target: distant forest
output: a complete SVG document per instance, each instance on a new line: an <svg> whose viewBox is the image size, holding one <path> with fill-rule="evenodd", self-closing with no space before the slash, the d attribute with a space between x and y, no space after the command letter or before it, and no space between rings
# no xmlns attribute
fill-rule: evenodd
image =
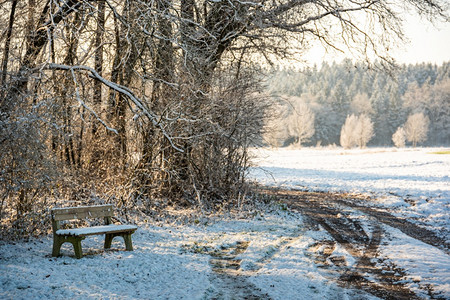
<svg viewBox="0 0 450 300"><path fill-rule="evenodd" d="M397 70L390 74L381 68L370 68L364 63L355 63L346 59L342 63L324 64L320 67L300 69L276 69L270 75L267 81L267 89L275 104L274 113L268 122L271 133L267 133L265 142L274 146L287 146L296 142L295 135L292 131L292 116L297 114L297 118L312 118L314 126L313 130L301 144L307 146L340 144L341 129L348 116L365 114L373 124L373 134L367 146L393 146L392 136L407 120L412 114L422 113L429 119L427 130L426 140L420 143L421 146L450 146L450 61L439 66L432 64L403 65ZM302 121L296 123L303 124L308 122Z"/></svg>

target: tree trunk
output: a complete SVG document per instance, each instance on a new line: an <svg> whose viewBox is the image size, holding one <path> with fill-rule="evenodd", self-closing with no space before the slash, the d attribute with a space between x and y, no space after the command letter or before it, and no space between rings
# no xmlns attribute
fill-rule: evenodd
<svg viewBox="0 0 450 300"><path fill-rule="evenodd" d="M174 89L166 83L174 82L175 63L174 62L174 50L172 44L173 30L171 21L164 17L161 13L167 10L172 6L172 1L159 0L156 2L158 14L156 25L162 37L156 44L156 56L154 60L155 78L153 85L151 102L154 110L158 113L162 114L166 110L167 106L173 99ZM144 148L143 159L144 164L148 166L155 165L159 168L158 178L163 191L172 194L177 192L172 190L174 178L169 174L174 171L173 158L177 151L170 147L169 142L165 139L159 139L156 132L149 126L144 134L143 139ZM157 157L159 157L156 162L152 161Z"/></svg>
<svg viewBox="0 0 450 300"><path fill-rule="evenodd" d="M53 31L56 26L67 16L78 9L82 3L80 0L69 0L61 6L60 6L57 12L53 13L48 16L51 4L51 1L48 1L43 10L40 17L39 22L35 28L38 28L32 32L27 42L27 47L24 55L21 61L21 64L17 75L18 79L14 82L12 87L9 90L8 99L14 99L19 95L26 91L29 80L29 70L34 66L37 56L48 41L48 34L47 30Z"/></svg>
<svg viewBox="0 0 450 300"><path fill-rule="evenodd" d="M129 41L129 36L124 36L130 34L129 30L132 30L131 26L129 27L122 25L119 26L116 16L114 16L115 36L116 52L114 57L113 68L111 75L111 81L122 85L127 86L132 82L134 72L133 70L138 60L139 56L138 50L139 44L143 42L138 40L138 37L134 36ZM116 128L118 133L115 137L114 146L115 152L114 156L121 158L124 169L127 161L127 146L126 123L127 102L122 94L111 90L109 96L109 118ZM122 16L132 22L135 15L135 2L124 0L124 9Z"/></svg>
<svg viewBox="0 0 450 300"><path fill-rule="evenodd" d="M105 0L99 0L97 4L97 28L96 28L94 45L95 49L94 60L94 68L97 73L101 76L103 76L103 41L102 43L103 38L105 22ZM94 107L98 109L101 107L102 99L102 83L96 80L94 81L93 101ZM92 125L92 131L93 135L96 135L98 128L95 120Z"/></svg>
<svg viewBox="0 0 450 300"><path fill-rule="evenodd" d="M8 63L9 57L9 52L10 46L13 27L15 19L15 12L18 0L13 0L12 3L8 27L6 37L2 67L2 74L0 80L0 85L5 84L6 80Z"/></svg>

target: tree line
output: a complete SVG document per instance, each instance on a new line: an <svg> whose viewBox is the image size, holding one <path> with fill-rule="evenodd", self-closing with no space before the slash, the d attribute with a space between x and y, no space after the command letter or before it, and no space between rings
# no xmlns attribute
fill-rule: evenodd
<svg viewBox="0 0 450 300"><path fill-rule="evenodd" d="M290 144L317 145L341 145L347 148L357 145L363 147L367 145L382 146L401 146L409 143L415 147L418 143L425 146L450 146L450 62L446 62L441 65L426 63L411 65L402 65L393 72L388 72L378 66L360 62L354 64L350 59L339 63L324 63L320 68L316 67L301 69L277 69L271 72L266 82L267 91L271 96L275 105L274 114L266 120L267 131L264 136L267 143L273 146L285 146Z"/></svg>

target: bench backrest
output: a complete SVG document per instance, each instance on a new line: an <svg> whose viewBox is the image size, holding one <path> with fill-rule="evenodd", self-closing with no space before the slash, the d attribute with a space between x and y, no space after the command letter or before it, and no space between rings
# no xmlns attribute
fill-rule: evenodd
<svg viewBox="0 0 450 300"><path fill-rule="evenodd" d="M94 218L98 218L105 217L105 218L112 217L114 212L113 209L113 205L107 204L109 205L87 206L76 207L60 208L56 208L51 210L52 219L55 221L60 221L78 219Z"/></svg>

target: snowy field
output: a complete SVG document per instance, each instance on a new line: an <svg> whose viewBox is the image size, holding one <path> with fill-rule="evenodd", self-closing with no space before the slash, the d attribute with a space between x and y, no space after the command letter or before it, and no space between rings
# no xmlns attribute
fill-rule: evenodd
<svg viewBox="0 0 450 300"><path fill-rule="evenodd" d="M276 207L265 207L258 213L240 213L212 217L192 216L192 212L185 212L192 220L186 224L177 219L161 223L142 221L133 237L134 252L123 251L123 241L118 238L114 240L112 250L102 251L103 239L99 237L86 238L82 244L85 257L76 260L71 244L64 244L61 257L51 258L52 236L22 242L0 243L0 299L246 299L378 299L373 293L340 284L341 275L358 264L357 259L338 243L321 226L313 228L301 214ZM400 215L406 215L449 229L450 169L450 155L429 154L430 149L395 151L378 149L345 151L339 150L306 150L257 150L259 168L252 169L251 176L263 184L290 188L349 191L367 193L375 197L381 206L392 209ZM376 256L376 266L388 272L402 272L400 283L421 298L450 299L450 256L443 251L414 239L387 225L381 225L384 235ZM374 219L346 207L351 216L370 232ZM326 258L324 249L331 244L335 246ZM412 201L404 202L404 196ZM370 273L366 280L372 280Z"/></svg>
<svg viewBox="0 0 450 300"><path fill-rule="evenodd" d="M287 188L324 191L334 191L366 194L374 198L372 202L366 204L387 208L392 213L432 228L450 232L450 154L433 154L446 149L433 149L427 148L409 149L377 148L345 150L341 148L331 149L316 149L306 148L301 150L281 149L277 150L261 149L255 150L257 167L251 170L250 177L265 185Z"/></svg>

